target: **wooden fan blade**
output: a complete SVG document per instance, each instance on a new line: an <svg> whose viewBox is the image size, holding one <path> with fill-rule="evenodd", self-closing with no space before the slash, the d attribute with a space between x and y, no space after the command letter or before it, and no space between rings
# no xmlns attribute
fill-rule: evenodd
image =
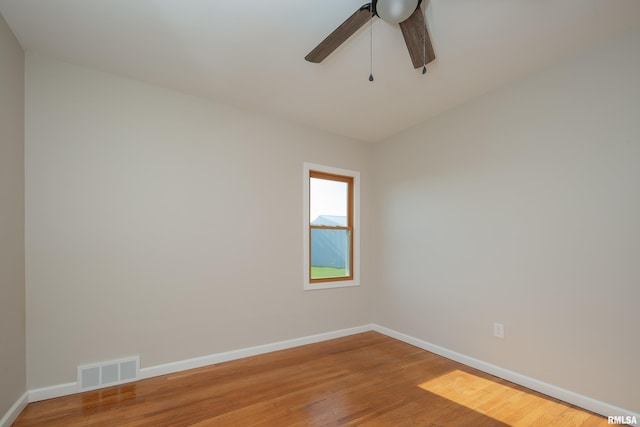
<svg viewBox="0 0 640 427"><path fill-rule="evenodd" d="M363 6L354 13L328 36L315 48L305 57L305 60L315 63L321 62L359 29L372 18L370 3Z"/></svg>
<svg viewBox="0 0 640 427"><path fill-rule="evenodd" d="M435 59L435 54L426 26L423 13L419 6L410 17L399 24L414 67L417 69L425 64L429 63Z"/></svg>

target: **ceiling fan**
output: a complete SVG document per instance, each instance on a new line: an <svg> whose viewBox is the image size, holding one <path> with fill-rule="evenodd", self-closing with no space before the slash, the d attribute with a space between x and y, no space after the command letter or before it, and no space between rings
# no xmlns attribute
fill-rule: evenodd
<svg viewBox="0 0 640 427"><path fill-rule="evenodd" d="M315 63L321 62L366 23L376 16L387 22L399 24L414 68L422 67L435 59L435 55L426 26L423 13L420 7L422 0L371 0L373 1L362 6L328 36L305 57L307 61Z"/></svg>

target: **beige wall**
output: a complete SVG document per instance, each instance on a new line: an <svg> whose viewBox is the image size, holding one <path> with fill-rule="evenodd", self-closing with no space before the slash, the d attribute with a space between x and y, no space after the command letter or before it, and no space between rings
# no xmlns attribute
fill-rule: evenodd
<svg viewBox="0 0 640 427"><path fill-rule="evenodd" d="M478 99L378 145L375 152L377 230L381 230L376 259L378 283L374 297L374 322L441 346L635 412L640 412L637 386L640 381L638 328L640 324L640 67L640 31L634 32ZM493 337L493 321L505 324L506 339L501 340Z"/></svg>
<svg viewBox="0 0 640 427"><path fill-rule="evenodd" d="M24 251L24 53L1 15L0 16L0 419L26 391L25 352L25 274Z"/></svg>
<svg viewBox="0 0 640 427"><path fill-rule="evenodd" d="M292 125L156 87L29 54L27 60L26 216L28 383L30 389L76 381L76 365L138 354L144 367L366 324L370 321L370 250L371 146ZM303 292L302 249L302 211L303 165L305 161L360 171L362 179L362 283L360 287Z"/></svg>

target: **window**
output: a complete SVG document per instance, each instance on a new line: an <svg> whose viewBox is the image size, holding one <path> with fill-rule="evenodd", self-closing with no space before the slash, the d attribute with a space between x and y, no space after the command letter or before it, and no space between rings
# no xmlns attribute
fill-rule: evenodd
<svg viewBox="0 0 640 427"><path fill-rule="evenodd" d="M305 187L304 198L304 251L305 289L320 289L358 285L359 259L359 173L352 171L305 163L304 168Z"/></svg>

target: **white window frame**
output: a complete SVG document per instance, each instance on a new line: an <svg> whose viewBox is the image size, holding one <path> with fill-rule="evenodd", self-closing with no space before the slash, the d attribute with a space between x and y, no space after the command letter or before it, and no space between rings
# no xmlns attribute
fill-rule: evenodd
<svg viewBox="0 0 640 427"><path fill-rule="evenodd" d="M360 172L305 162L303 165L303 254L304 290L315 290L359 286L360 284ZM353 178L353 246L352 250L353 264L352 280L345 280L326 282L312 283L310 279L310 229L309 224L310 218L310 171L316 171L330 174L346 176Z"/></svg>

